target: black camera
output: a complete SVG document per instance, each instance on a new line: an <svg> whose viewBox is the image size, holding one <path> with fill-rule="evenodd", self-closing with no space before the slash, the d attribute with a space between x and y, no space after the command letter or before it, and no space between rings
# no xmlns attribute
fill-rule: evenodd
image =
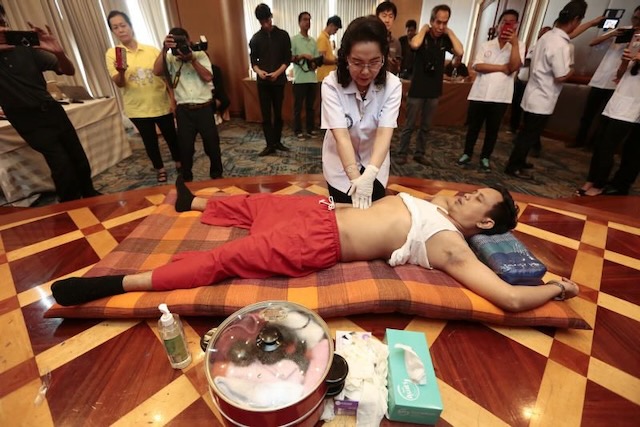
<svg viewBox="0 0 640 427"><path fill-rule="evenodd" d="M208 48L208 42L205 36L204 35L200 35L199 41L196 43L191 44L191 50L194 51L206 51Z"/></svg>
<svg viewBox="0 0 640 427"><path fill-rule="evenodd" d="M319 56L311 59L305 59L307 66L309 70L314 70L319 67L323 65L323 61L324 57L323 56Z"/></svg>
<svg viewBox="0 0 640 427"><path fill-rule="evenodd" d="M435 72L436 68L436 63L430 60L426 60L424 64L424 72L427 73L431 73Z"/></svg>
<svg viewBox="0 0 640 427"><path fill-rule="evenodd" d="M193 51L206 51L208 47L208 43L205 36L201 34L199 42L191 44L188 43L186 36L180 35L173 35L174 42L176 43L176 47L170 49L174 56L183 55L187 55Z"/></svg>
<svg viewBox="0 0 640 427"><path fill-rule="evenodd" d="M23 46L27 47L38 46L40 45L38 34L34 31L5 31L5 36L6 44L16 46Z"/></svg>

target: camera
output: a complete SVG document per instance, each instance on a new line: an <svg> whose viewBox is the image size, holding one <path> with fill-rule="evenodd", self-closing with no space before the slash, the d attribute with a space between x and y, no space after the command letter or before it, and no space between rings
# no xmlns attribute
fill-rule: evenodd
<svg viewBox="0 0 640 427"><path fill-rule="evenodd" d="M323 65L323 56L319 56L311 59L305 59L306 64L309 70L314 70L319 67Z"/></svg>
<svg viewBox="0 0 640 427"><path fill-rule="evenodd" d="M208 47L208 43L206 37L203 35L200 36L200 39L197 43L189 44L187 40L186 36L180 35L173 35L174 42L176 43L176 47L170 49L174 56L183 55L187 55L193 51L206 51Z"/></svg>
<svg viewBox="0 0 640 427"><path fill-rule="evenodd" d="M6 44L16 46L23 46L27 47L38 46L40 45L38 34L34 31L5 31L5 36Z"/></svg>
<svg viewBox="0 0 640 427"><path fill-rule="evenodd" d="M191 50L194 51L206 51L208 48L208 42L205 36L200 34L199 41L196 43L191 44Z"/></svg>

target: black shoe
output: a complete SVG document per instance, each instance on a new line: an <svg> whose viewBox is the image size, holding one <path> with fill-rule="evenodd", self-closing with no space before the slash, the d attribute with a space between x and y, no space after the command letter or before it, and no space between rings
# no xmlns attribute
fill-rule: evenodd
<svg viewBox="0 0 640 427"><path fill-rule="evenodd" d="M425 166L429 166L429 163L427 159L424 155L416 155L418 156L414 156L413 159L415 162Z"/></svg>
<svg viewBox="0 0 640 427"><path fill-rule="evenodd" d="M519 178L525 180L533 180L533 175L530 174L527 170L523 169L513 171L505 170L505 173L508 175Z"/></svg>
<svg viewBox="0 0 640 427"><path fill-rule="evenodd" d="M257 155L262 157L264 156L271 155L276 153L276 149L274 147L270 147L268 146L266 147Z"/></svg>
<svg viewBox="0 0 640 427"><path fill-rule="evenodd" d="M290 148L287 147L280 142L277 142L274 147L278 150L287 152L290 151Z"/></svg>
<svg viewBox="0 0 640 427"><path fill-rule="evenodd" d="M576 141L572 141L574 142L565 143L565 147L568 148L580 148L584 147L584 143Z"/></svg>
<svg viewBox="0 0 640 427"><path fill-rule="evenodd" d="M607 184L603 188L601 194L604 195L628 195L628 191L624 191L612 186Z"/></svg>
<svg viewBox="0 0 640 427"><path fill-rule="evenodd" d="M193 175L192 171L187 171L183 169L182 170L180 174L185 182L192 182L193 180Z"/></svg>
<svg viewBox="0 0 640 427"><path fill-rule="evenodd" d="M84 198L96 197L97 196L103 195L104 194L96 190L93 190L87 193L82 196Z"/></svg>
<svg viewBox="0 0 640 427"><path fill-rule="evenodd" d="M534 167L535 166L531 163L525 163L522 168L523 169L533 169Z"/></svg>

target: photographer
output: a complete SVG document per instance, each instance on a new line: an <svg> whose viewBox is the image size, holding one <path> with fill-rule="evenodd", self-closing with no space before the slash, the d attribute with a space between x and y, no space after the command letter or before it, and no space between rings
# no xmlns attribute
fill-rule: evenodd
<svg viewBox="0 0 640 427"><path fill-rule="evenodd" d="M303 101L305 105L306 133L307 137L312 137L316 136L314 120L315 118L314 105L316 97L317 83L316 70L318 63L322 58L319 54L315 39L307 34L311 24L311 15L307 12L301 12L298 17L300 33L291 38L291 42L294 67L293 93L294 97L294 132L299 140L304 140L305 136L302 131L301 116Z"/></svg>
<svg viewBox="0 0 640 427"><path fill-rule="evenodd" d="M195 139L198 132L202 138L204 151L210 160L210 167L209 174L212 179L221 178L223 170L221 161L220 140L214 118L214 110L212 94L212 80L211 63L205 51L206 43L191 44L187 31L181 28L173 28L165 38L162 51L155 60L153 71L155 75L166 77L170 86L173 90L176 103L176 114L182 171L182 175L185 181L193 181L192 173Z"/></svg>
<svg viewBox="0 0 640 427"><path fill-rule="evenodd" d="M0 4L0 105L10 123L29 146L43 155L50 169L58 198L60 202L95 196L101 194L94 189L91 177L91 167L75 130L62 106L52 98L47 90L42 71L54 70L58 75L75 75L75 68L48 26L44 29L30 25L40 45L30 46L9 44L7 37L9 30L3 7Z"/></svg>
<svg viewBox="0 0 640 427"><path fill-rule="evenodd" d="M416 50L414 69L408 94L406 120L402 131L397 163L401 165L405 164L412 134L420 113L419 127L413 160L426 166L428 162L424 155L426 148L426 137L438 104L438 100L442 93L445 52L452 53L456 56L463 57L463 46L448 25L451 12L450 6L444 5L438 5L433 8L431 13L430 24L424 25L416 36L412 38L410 44L412 49Z"/></svg>

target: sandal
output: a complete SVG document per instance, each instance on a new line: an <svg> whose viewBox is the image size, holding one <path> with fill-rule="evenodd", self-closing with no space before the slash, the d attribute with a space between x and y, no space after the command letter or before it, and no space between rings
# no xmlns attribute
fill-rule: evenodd
<svg viewBox="0 0 640 427"><path fill-rule="evenodd" d="M168 179L167 172L164 170L158 170L157 173L157 182L162 183L166 183Z"/></svg>

